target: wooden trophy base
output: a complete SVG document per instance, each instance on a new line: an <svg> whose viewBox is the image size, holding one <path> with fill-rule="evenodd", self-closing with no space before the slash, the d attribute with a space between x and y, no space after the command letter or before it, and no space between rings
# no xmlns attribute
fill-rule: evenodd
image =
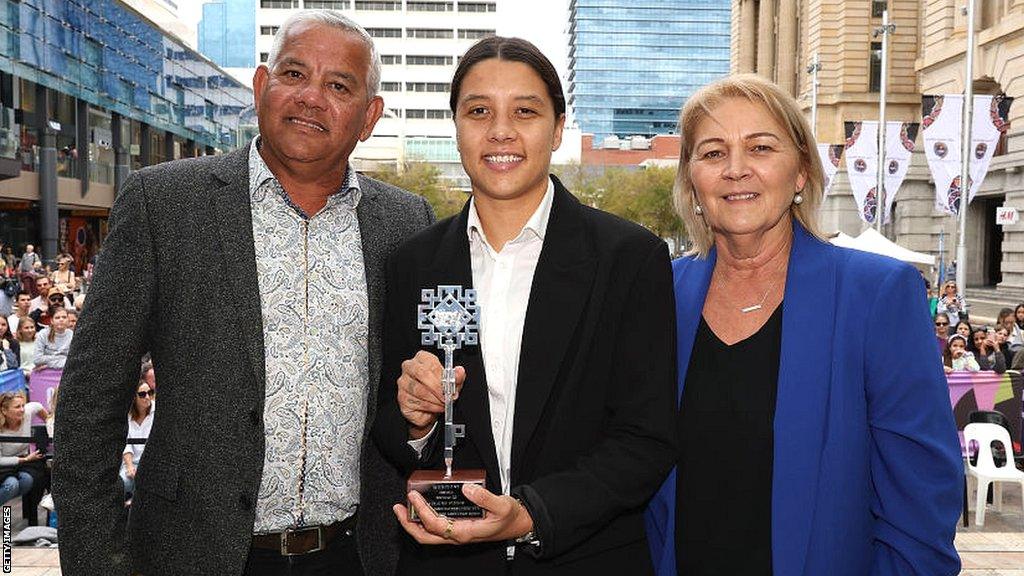
<svg viewBox="0 0 1024 576"><path fill-rule="evenodd" d="M446 478L444 470L418 470L411 475L407 482L407 491L418 491L437 514L453 519L483 518L486 512L464 496L462 490L463 484L477 484L485 488L485 471L481 469L473 470L454 470L450 478ZM408 507L410 520L416 522L421 521L411 503Z"/></svg>

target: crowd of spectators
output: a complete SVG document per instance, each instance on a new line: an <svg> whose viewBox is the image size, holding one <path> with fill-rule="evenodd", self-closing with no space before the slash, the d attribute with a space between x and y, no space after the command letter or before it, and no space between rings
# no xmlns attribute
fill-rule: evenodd
<svg viewBox="0 0 1024 576"><path fill-rule="evenodd" d="M1000 374L1008 370L1024 371L1024 315L1024 303L1019 304L1015 309L1004 308L1000 311L995 325L974 327L970 323L967 309L962 297L958 295L956 283L950 280L943 284L941 294L931 300L937 343L946 372L965 371L993 371Z"/></svg>

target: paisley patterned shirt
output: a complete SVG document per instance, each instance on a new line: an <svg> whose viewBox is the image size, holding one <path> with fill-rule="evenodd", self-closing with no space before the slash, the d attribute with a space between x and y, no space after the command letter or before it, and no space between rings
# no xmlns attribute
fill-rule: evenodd
<svg viewBox="0 0 1024 576"><path fill-rule="evenodd" d="M277 532L289 527L332 524L353 514L358 506L360 445L364 430L368 380L368 303L360 232L356 212L361 193L355 172L349 169L340 188L317 214L307 215L292 202L257 151L258 136L250 148L249 165L252 222L262 311L266 377L264 420L266 443L263 473L256 508L254 534Z"/></svg>

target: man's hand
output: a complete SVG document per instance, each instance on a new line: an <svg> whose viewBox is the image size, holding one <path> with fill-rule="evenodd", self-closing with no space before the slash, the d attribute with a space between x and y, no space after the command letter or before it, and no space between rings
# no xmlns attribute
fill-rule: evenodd
<svg viewBox="0 0 1024 576"><path fill-rule="evenodd" d="M126 476L130 479L134 479L136 474L136 470L135 465L129 462L126 466L125 472Z"/></svg>
<svg viewBox="0 0 1024 576"><path fill-rule="evenodd" d="M428 433L437 419L437 414L444 414L444 400L441 380L443 367L436 355L420 350L413 358L402 362L402 372L397 381L397 399L401 414L409 423L411 439L420 439ZM456 399L465 379L465 370L461 367L455 367L456 383Z"/></svg>
<svg viewBox="0 0 1024 576"><path fill-rule="evenodd" d="M487 511L484 519L455 520L446 518L436 513L419 493L414 491L409 493L408 498L422 522L421 524L410 521L407 507L401 504L395 504L393 510L403 528L419 543L428 545L449 544L464 544L513 540L522 536L533 530L533 521L529 513L519 501L509 496L493 494L481 486L473 484L464 484L462 493L471 501Z"/></svg>

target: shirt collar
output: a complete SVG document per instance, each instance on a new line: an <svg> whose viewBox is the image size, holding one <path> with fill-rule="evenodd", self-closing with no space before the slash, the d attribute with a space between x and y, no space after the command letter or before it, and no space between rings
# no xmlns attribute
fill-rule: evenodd
<svg viewBox="0 0 1024 576"><path fill-rule="evenodd" d="M552 179L548 178L547 188L541 202L528 220L520 232L510 243L522 242L529 233L543 242L550 217L551 208L553 203L554 188ZM470 202L467 225L467 234L470 241L481 239L486 241L475 203L475 197Z"/></svg>
<svg viewBox="0 0 1024 576"><path fill-rule="evenodd" d="M260 136L256 134L251 143L248 160L249 165L250 195L255 199L256 192L262 188L268 181L277 181L276 177L264 161L258 150ZM333 205L342 200L353 209L358 205L361 198L361 190L357 173L348 165L342 183L337 192L331 195L328 201L327 208ZM291 205L291 200L280 186L275 187Z"/></svg>

